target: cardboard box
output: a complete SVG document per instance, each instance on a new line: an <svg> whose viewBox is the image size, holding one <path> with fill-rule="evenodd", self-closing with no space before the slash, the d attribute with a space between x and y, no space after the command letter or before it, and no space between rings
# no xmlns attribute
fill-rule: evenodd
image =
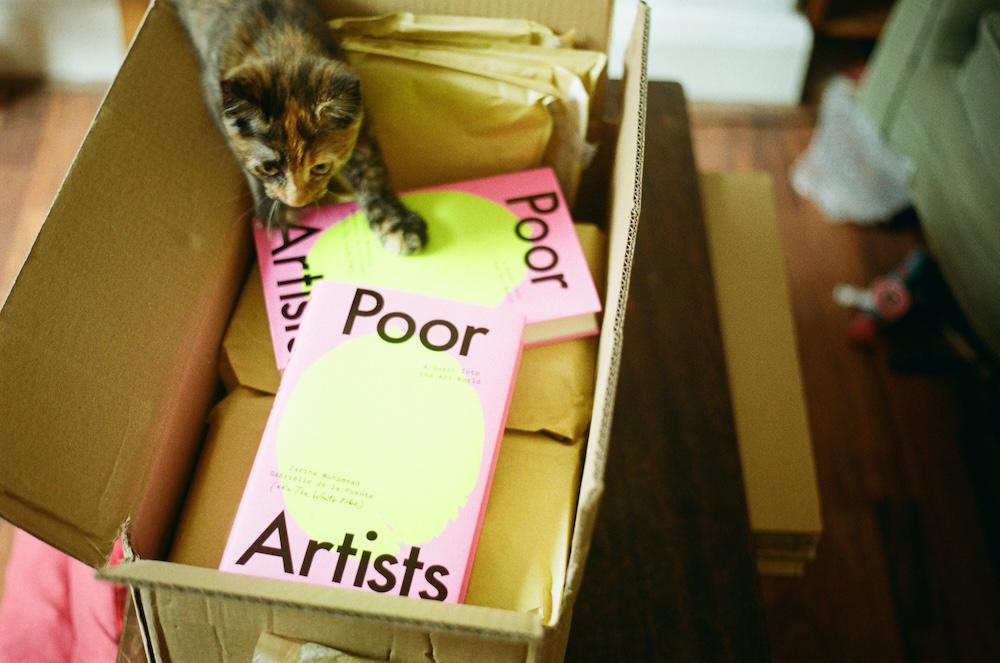
<svg viewBox="0 0 1000 663"><path fill-rule="evenodd" d="M641 192L648 7L641 5L626 60L620 121L604 128L613 158L585 177L589 204L577 209L576 217L598 220L609 232L609 271L595 385L595 402L586 451L561 609L546 623L538 615L464 605L451 605L237 576L163 561L203 437L205 418L217 399L217 356L222 335L250 263L245 183L203 105L195 56L168 3L154 1L0 314L0 516L81 560L101 569L120 533L128 542L130 559L102 576L131 585L148 658L158 661L248 660L261 632L329 645L360 656L396 661L548 661L561 659L602 491ZM398 11L500 15L535 19L560 31L575 29L581 47L606 49L612 3L507 1L377 0L362 6L370 14ZM328 14L362 12L359 4L328 0L319 3Z"/></svg>

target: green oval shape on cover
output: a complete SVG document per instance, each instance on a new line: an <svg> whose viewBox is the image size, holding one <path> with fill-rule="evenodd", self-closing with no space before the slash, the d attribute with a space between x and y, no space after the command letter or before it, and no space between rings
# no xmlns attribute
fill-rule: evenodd
<svg viewBox="0 0 1000 663"><path fill-rule="evenodd" d="M380 554L395 554L402 545L420 545L440 535L466 502L478 479L483 452L484 418L477 391L465 380L460 363L447 353L427 351L419 342L387 343L374 334L349 340L323 356L305 371L287 401L276 437L279 471L292 474L295 466L325 473L309 487L289 487L283 491L289 515L313 540L339 543L345 531L355 535L354 546ZM364 537L373 529L379 537L373 542Z"/></svg>
<svg viewBox="0 0 1000 663"><path fill-rule="evenodd" d="M517 237L515 230L518 218L504 207L490 200L466 192L443 191L407 194L400 198L407 207L423 216L428 224L429 241L423 252L412 256L397 256L384 251L362 212L358 211L323 232L309 252L308 262L314 274L322 274L324 279L405 290L493 307L502 304L508 292L524 280L527 270L524 260L524 253L530 246Z"/></svg>

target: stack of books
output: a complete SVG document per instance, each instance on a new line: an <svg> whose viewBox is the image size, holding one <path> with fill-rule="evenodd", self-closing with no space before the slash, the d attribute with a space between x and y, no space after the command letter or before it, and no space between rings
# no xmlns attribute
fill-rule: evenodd
<svg viewBox="0 0 1000 663"><path fill-rule="evenodd" d="M538 169L405 193L401 201L427 219L430 241L421 255L402 257L385 253L355 203L345 203L312 210L291 226L288 238L256 228L255 239L276 365L284 373L219 567L226 571L449 602L464 600L523 348L597 334L600 301L564 199L551 170Z"/></svg>

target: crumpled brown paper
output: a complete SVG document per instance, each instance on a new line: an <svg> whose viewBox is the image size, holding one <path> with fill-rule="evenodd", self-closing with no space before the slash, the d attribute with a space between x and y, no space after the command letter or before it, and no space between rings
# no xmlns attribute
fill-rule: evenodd
<svg viewBox="0 0 1000 663"><path fill-rule="evenodd" d="M531 22L452 16L421 16L398 14L368 19L341 19L330 22L348 59L361 77L368 117L381 144L396 186L403 189L498 174L543 165L552 166L570 205L575 199L581 170L595 150L586 142L591 99L607 59L601 52L559 48L571 41Z"/></svg>
<svg viewBox="0 0 1000 663"><path fill-rule="evenodd" d="M569 440L576 439L583 435L590 421L593 399L597 345L596 338L575 340L524 350L507 421L508 428L532 432L546 432L556 437ZM273 394L277 391L280 375L276 368L268 327L259 270L255 267L250 273L223 340L219 370L228 391L239 385L264 393ZM586 260L599 290L605 280L607 243L604 233L595 226L588 224L575 224Z"/></svg>

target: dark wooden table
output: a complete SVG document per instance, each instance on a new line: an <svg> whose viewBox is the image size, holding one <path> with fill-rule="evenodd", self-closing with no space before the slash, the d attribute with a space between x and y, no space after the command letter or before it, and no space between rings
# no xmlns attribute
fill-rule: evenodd
<svg viewBox="0 0 1000 663"><path fill-rule="evenodd" d="M760 600L703 219L703 214L683 92L677 84L650 83L648 101L642 211L626 321L624 349L604 497L582 589L578 597L566 661L736 661L749 663L768 659L766 634Z"/></svg>

